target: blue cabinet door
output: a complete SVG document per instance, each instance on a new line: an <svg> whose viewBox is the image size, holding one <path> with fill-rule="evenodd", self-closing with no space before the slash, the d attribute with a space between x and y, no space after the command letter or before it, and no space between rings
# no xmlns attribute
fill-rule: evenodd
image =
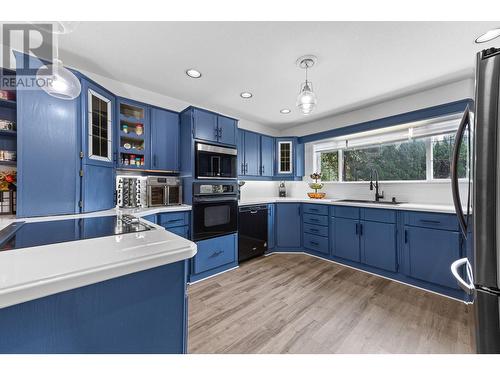
<svg viewBox="0 0 500 375"><path fill-rule="evenodd" d="M197 253L194 258L194 273L200 273L237 261L237 235L235 234L228 235L200 241L197 242Z"/></svg>
<svg viewBox="0 0 500 375"><path fill-rule="evenodd" d="M216 114L195 108L193 110L194 130L194 134L197 139L210 141L217 142L218 140L218 117Z"/></svg>
<svg viewBox="0 0 500 375"><path fill-rule="evenodd" d="M397 257L396 234L396 225L391 223L386 223L365 221L361 221L360 225L361 239L361 246L362 262L368 265L393 272L397 272Z"/></svg>
<svg viewBox="0 0 500 375"><path fill-rule="evenodd" d="M237 124L236 120L226 117L218 115L218 142L230 145L236 145L236 138Z"/></svg>
<svg viewBox="0 0 500 375"><path fill-rule="evenodd" d="M80 165L79 153L81 149L80 138L80 114L79 99L71 100L61 100L48 95L44 90L37 88L29 90L17 90L17 159L18 178L17 189L17 216L21 217L72 214L79 212L80 189L80 179L79 175ZM22 68L24 54L15 53L18 68ZM35 68L43 64L37 59L30 57L30 65Z"/></svg>
<svg viewBox="0 0 500 375"><path fill-rule="evenodd" d="M274 139L268 136L262 135L261 138L261 176L272 177L274 174Z"/></svg>
<svg viewBox="0 0 500 375"><path fill-rule="evenodd" d="M274 249L275 245L275 204L269 204L268 207L268 250L270 250Z"/></svg>
<svg viewBox="0 0 500 375"><path fill-rule="evenodd" d="M333 222L334 224L332 227L334 243L332 251L333 255L350 260L358 262L360 261L360 248L359 225L359 220L342 218L336 217Z"/></svg>
<svg viewBox="0 0 500 375"><path fill-rule="evenodd" d="M238 129L237 151L238 165L238 175L242 177L245 173L245 133L247 132L242 129Z"/></svg>
<svg viewBox="0 0 500 375"><path fill-rule="evenodd" d="M301 204L299 203L281 203L276 205L276 246L284 250L293 250L301 247Z"/></svg>
<svg viewBox="0 0 500 375"><path fill-rule="evenodd" d="M151 108L151 165L152 169L157 170L172 171L174 172L179 171L179 154L180 132L179 117L177 113L172 112L158 108Z"/></svg>
<svg viewBox="0 0 500 375"><path fill-rule="evenodd" d="M156 224L157 222L157 216L156 214L152 214L152 215L143 216L142 219L150 222Z"/></svg>
<svg viewBox="0 0 500 375"><path fill-rule="evenodd" d="M405 226L404 231L405 255L408 260L407 264L409 267L405 273L414 278L444 286L457 289L457 285L456 281L452 275L450 269L452 262L461 257L461 245L460 236L458 232L425 228Z"/></svg>
<svg viewBox="0 0 500 375"><path fill-rule="evenodd" d="M115 199L116 174L114 168L108 166L91 164L83 164L82 191L82 212L90 212L104 210L113 208L116 204Z"/></svg>
<svg viewBox="0 0 500 375"><path fill-rule="evenodd" d="M260 176L260 137L258 134L251 132L245 132L244 144L245 154L245 175L252 176Z"/></svg>

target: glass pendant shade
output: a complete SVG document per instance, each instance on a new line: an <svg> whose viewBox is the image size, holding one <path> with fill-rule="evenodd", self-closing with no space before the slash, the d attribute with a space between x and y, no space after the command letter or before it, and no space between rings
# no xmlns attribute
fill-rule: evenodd
<svg viewBox="0 0 500 375"><path fill-rule="evenodd" d="M297 98L297 102L296 104L300 111L305 115L309 115L316 106L317 100L315 93L313 91L311 82L305 81L301 86L300 92Z"/></svg>
<svg viewBox="0 0 500 375"><path fill-rule="evenodd" d="M71 72L63 66L62 61L58 59L54 59L52 66L52 75L47 75L46 73L48 66L43 66L38 70L37 79L45 80L47 84L43 85L42 89L52 96L64 100L72 100L80 96L81 90L81 84L77 77Z"/></svg>

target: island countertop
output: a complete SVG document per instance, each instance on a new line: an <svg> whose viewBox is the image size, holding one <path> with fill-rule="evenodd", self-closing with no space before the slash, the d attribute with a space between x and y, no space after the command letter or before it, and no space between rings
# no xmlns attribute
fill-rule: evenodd
<svg viewBox="0 0 500 375"><path fill-rule="evenodd" d="M154 229L147 231L38 246L0 252L0 308L9 306L121 276L180 261L193 257L197 253L196 244L166 230L160 226L147 222ZM94 213L13 220L30 222L116 215L118 212L131 214L130 210L109 210ZM139 217L161 212L191 210L189 205L138 210L132 214Z"/></svg>

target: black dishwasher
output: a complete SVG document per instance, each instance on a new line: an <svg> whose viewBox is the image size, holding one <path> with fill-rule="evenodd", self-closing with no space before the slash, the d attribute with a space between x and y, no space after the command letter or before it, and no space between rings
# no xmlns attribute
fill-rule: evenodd
<svg viewBox="0 0 500 375"><path fill-rule="evenodd" d="M268 237L267 233L268 229L268 210L267 205L258 205L254 206L243 206L239 208L238 229L239 242L238 245L238 261L241 262L264 254L267 249L267 243Z"/></svg>

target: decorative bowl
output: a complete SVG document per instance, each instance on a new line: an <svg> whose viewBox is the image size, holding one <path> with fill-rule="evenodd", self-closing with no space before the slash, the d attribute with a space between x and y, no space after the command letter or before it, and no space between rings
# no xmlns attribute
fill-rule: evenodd
<svg viewBox="0 0 500 375"><path fill-rule="evenodd" d="M317 199L323 199L326 195L326 193L320 192L316 193L314 192L310 192L306 194L310 197L308 198Z"/></svg>

